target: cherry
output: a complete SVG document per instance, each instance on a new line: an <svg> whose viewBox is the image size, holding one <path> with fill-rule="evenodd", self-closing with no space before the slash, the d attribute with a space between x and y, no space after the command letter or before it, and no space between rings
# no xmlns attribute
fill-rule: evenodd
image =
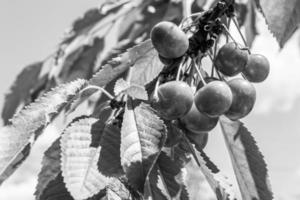
<svg viewBox="0 0 300 200"><path fill-rule="evenodd" d="M216 125L218 121L218 118L211 118L199 112L194 103L188 113L181 118L181 121L184 125L186 129L194 133L198 133L200 134L204 132L207 132L213 129Z"/></svg>
<svg viewBox="0 0 300 200"><path fill-rule="evenodd" d="M171 22L163 21L154 26L151 31L150 35L153 45L160 55L164 57L165 58L177 58L183 56L188 49L189 45L188 37L186 35L177 25Z"/></svg>
<svg viewBox="0 0 300 200"><path fill-rule="evenodd" d="M269 73L270 69L270 65L268 60L265 56L258 54L251 54L249 57L247 64L244 70L243 69L243 73L247 79L248 80L251 82L256 82L256 83L264 81L267 77Z"/></svg>
<svg viewBox="0 0 300 200"><path fill-rule="evenodd" d="M191 141L190 142L194 144L196 149L199 150L205 149L203 148L207 145L208 139L208 133L206 132L200 133L202 134L190 132L186 132L186 134L187 138Z"/></svg>
<svg viewBox="0 0 300 200"><path fill-rule="evenodd" d="M217 55L215 61L215 65L217 69L225 75L230 76L234 76L243 71L247 63L248 58L248 54L247 50L240 49L236 43L232 42L231 42L222 46Z"/></svg>
<svg viewBox="0 0 300 200"><path fill-rule="evenodd" d="M191 88L187 83L180 81L170 81L159 86L157 91L157 95L158 96L154 97L153 107L158 110L162 117L168 120L171 120L179 118L185 115L190 109L193 103L193 92Z"/></svg>
<svg viewBox="0 0 300 200"><path fill-rule="evenodd" d="M236 120L242 118L248 114L252 109L254 105L256 98L256 91L253 85L248 81L244 79L240 78L236 78L229 81L228 84L231 90L233 95L233 99L232 104L229 109L225 114L228 118L232 120Z"/></svg>
<svg viewBox="0 0 300 200"><path fill-rule="evenodd" d="M219 81L212 81L197 91L195 95L194 100L196 106L201 113L205 114L210 117L217 117L225 113L229 108L232 102L232 95L231 91L229 87L225 82Z"/></svg>

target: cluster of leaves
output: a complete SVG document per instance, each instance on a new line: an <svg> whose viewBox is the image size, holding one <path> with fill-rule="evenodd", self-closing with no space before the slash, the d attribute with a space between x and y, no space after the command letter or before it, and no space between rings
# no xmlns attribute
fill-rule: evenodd
<svg viewBox="0 0 300 200"><path fill-rule="evenodd" d="M182 129L176 125L162 120L157 116L156 112L149 104L148 96L153 92L157 77L162 73L167 73L151 43L148 39L151 28L160 21L165 20L180 23L188 1L166 0L116 0L102 2L101 6L90 10L74 22L69 32L61 42L56 52L44 60L25 67L6 96L2 117L5 125L0 129L0 184L8 178L23 162L27 158L34 143L43 132L44 128L51 123L59 114L66 115L74 110L84 101L90 100L91 95L97 92L103 92L92 104L93 114L76 118L65 129L61 136L49 148L45 153L35 195L37 200L85 199L190 199L185 181L183 170L191 155L196 161L216 195L217 199L236 199L226 178L201 149L195 147L185 136ZM272 199L272 195L268 182L266 165L253 137L240 121L233 122L223 117L221 124L225 139L241 191L242 199ZM247 40L250 46L256 35L256 10L261 11L265 17L269 28L282 47L294 31L299 23L299 2L283 0L249 0L248 3L237 3L240 25L245 27ZM192 4L192 11L197 12L202 11L204 7L213 6L217 1L210 4L204 0L195 0ZM168 138L179 134L179 143L171 148L165 145ZM116 96L111 99L102 94L108 91ZM124 104L124 96L128 96Z"/></svg>

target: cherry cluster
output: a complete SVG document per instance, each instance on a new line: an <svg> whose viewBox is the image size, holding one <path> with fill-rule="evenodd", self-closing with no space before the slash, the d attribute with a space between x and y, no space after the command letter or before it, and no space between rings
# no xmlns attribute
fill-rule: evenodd
<svg viewBox="0 0 300 200"><path fill-rule="evenodd" d="M265 56L258 54L252 54L247 46L243 46L239 44L234 40L230 43L228 29L219 33L224 33L227 38L226 43L221 48L217 49L217 45L215 41L219 36L213 33L211 38L209 33L202 39L209 42L211 48L204 52L199 48L199 52L190 54L191 48L195 49L195 45L191 39L194 35L189 36L186 30L170 22L163 21L157 24L151 31L151 39L154 47L159 54L160 61L168 68L176 69L176 78L170 79L165 78L157 83L152 100L153 100L153 105L158 111L162 118L169 120L177 120L189 132L193 134L198 134L207 133L215 127L221 115L224 115L232 120L238 120L248 115L253 108L256 98L256 90L251 82L256 83L264 81L267 77L269 73L269 62ZM211 74L207 73L202 66L201 61L207 55L212 61ZM224 25L218 20L214 29L210 29L204 30L207 32L215 30L223 30ZM215 51L212 47L212 38L215 46Z"/></svg>

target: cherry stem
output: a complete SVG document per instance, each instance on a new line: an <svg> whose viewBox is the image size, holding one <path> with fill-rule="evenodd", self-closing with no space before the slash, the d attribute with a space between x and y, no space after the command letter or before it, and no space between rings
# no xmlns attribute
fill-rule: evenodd
<svg viewBox="0 0 300 200"><path fill-rule="evenodd" d="M228 36L229 36L234 43L238 44L238 42L237 42L229 31L227 27L223 24L222 25L222 26L225 31L227 35Z"/></svg>
<svg viewBox="0 0 300 200"><path fill-rule="evenodd" d="M89 86L88 88L92 88L98 90L99 90L103 93L111 100L115 98L115 97L106 90L103 88L98 86L92 85L93 86Z"/></svg>
<svg viewBox="0 0 300 200"><path fill-rule="evenodd" d="M229 18L227 22L227 27L229 30L231 22L231 18ZM227 34L226 36L226 43L230 42L229 41L229 38Z"/></svg>
<svg viewBox="0 0 300 200"><path fill-rule="evenodd" d="M184 18L181 22L179 26L180 27L182 28L184 24L185 23L190 19L193 17L199 17L203 15L205 13L203 12L199 12L191 14L190 15ZM193 25L193 22L189 23L192 25Z"/></svg>
<svg viewBox="0 0 300 200"><path fill-rule="evenodd" d="M127 72L126 78L126 82L130 83L132 76L132 67L130 67Z"/></svg>
<svg viewBox="0 0 300 200"><path fill-rule="evenodd" d="M181 63L178 68L177 74L176 77L176 81L179 81L180 80L180 76L183 65L183 63Z"/></svg>
<svg viewBox="0 0 300 200"><path fill-rule="evenodd" d="M242 39L245 46L246 48L248 46L247 42L240 29L239 25L235 16L232 18L232 20L240 35ZM249 53L251 53L250 50L249 51L248 49Z"/></svg>
<svg viewBox="0 0 300 200"><path fill-rule="evenodd" d="M207 84L202 75L195 60L193 57L192 60L194 67L196 70L200 78L204 85L206 85Z"/></svg>
<svg viewBox="0 0 300 200"><path fill-rule="evenodd" d="M160 84L161 78L161 76L159 76L156 82L155 87L153 93L154 100L155 98L156 100L158 88Z"/></svg>

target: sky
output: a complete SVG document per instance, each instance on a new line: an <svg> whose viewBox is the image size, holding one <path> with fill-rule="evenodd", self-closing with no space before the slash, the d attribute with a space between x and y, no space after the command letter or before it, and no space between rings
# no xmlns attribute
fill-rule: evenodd
<svg viewBox="0 0 300 200"><path fill-rule="evenodd" d="M258 28L260 35L255 41L252 52L263 54L270 60L271 70L268 80L260 84L255 84L257 91L257 101L254 109L249 116L242 120L253 134L267 161L273 189L277 200L293 200L299 199L300 171L300 127L298 122L300 118L300 51L299 32L288 42L283 50L279 50L276 41L268 31L264 23L261 19ZM42 60L54 51L65 31L74 19L82 15L87 9L97 5L98 0L53 0L49 1L33 0L22 1L18 0L0 0L0 23L1 27L0 38L0 108L2 107L3 97L5 93L23 67L33 62ZM42 156L41 149L46 149L49 140L53 141L57 135L55 127L49 127L47 132L37 143L32 155L18 171L5 183L0 188L0 200L16 200L21 198L25 200L33 199L33 194L36 183L36 177L39 171ZM208 154L224 172L234 179L228 155L226 154L224 142L221 135L219 126L210 135L207 150ZM33 166L32 162L39 162Z"/></svg>

